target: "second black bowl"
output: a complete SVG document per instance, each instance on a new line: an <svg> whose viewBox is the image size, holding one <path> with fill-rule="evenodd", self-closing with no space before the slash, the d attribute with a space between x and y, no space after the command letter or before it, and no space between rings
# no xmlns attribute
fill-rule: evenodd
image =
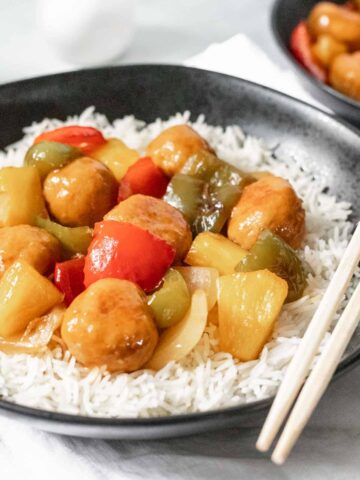
<svg viewBox="0 0 360 480"><path fill-rule="evenodd" d="M314 5L320 0L276 0L273 7L272 14L272 29L279 45L290 61L298 73L305 86L315 98L345 119L357 126L360 127L360 102L352 99L346 96L327 85L319 81L314 77L298 62L289 49L290 39L291 34L296 25L302 20L306 19ZM334 3L343 4L346 0L332 0Z"/></svg>

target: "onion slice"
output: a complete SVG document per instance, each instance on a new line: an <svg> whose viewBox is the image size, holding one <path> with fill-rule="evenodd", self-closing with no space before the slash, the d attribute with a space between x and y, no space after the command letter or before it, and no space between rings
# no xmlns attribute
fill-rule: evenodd
<svg viewBox="0 0 360 480"><path fill-rule="evenodd" d="M200 289L204 291L207 297L209 311L213 308L217 301L217 281L219 277L219 273L217 269L210 267L186 266L184 267L176 267L176 269L183 277L186 283L190 293L193 294L196 290Z"/></svg>
<svg viewBox="0 0 360 480"><path fill-rule="evenodd" d="M38 353L44 350L49 343L55 330L59 328L61 324L65 310L65 305L58 305L52 309L49 313L33 320L29 323L25 331L21 337L8 340L0 337L0 350L6 353L12 354L17 353L26 353L30 354L34 353Z"/></svg>
<svg viewBox="0 0 360 480"><path fill-rule="evenodd" d="M202 290L196 290L192 296L190 309L180 322L166 329L161 335L158 344L152 357L145 368L156 370L163 368L169 361L178 361L190 353L200 340L206 327L208 310L206 293Z"/></svg>

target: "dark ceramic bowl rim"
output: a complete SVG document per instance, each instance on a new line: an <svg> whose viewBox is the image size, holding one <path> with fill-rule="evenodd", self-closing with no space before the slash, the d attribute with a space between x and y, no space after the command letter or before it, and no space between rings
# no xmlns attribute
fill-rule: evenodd
<svg viewBox="0 0 360 480"><path fill-rule="evenodd" d="M284 0L275 0L271 12L271 25L272 31L276 39L278 45L287 58L293 65L299 73L319 89L323 90L338 100L343 102L351 106L359 109L359 115L360 113L360 102L345 95L326 84L318 80L299 63L289 50L289 45L286 44L280 34L278 28L278 17L281 6Z"/></svg>
<svg viewBox="0 0 360 480"><path fill-rule="evenodd" d="M26 418L37 422L45 421L55 425L63 425L84 427L107 428L130 428L135 430L150 427L164 427L172 425L186 424L192 426L207 423L227 417L236 417L263 411L269 408L273 400L274 396L264 399L229 407L201 412L142 418L97 417L63 413L30 407L5 400L0 398L0 410L15 418ZM216 72L179 65L161 64L128 64L126 65L95 68L80 70L80 72L93 72L107 70L117 70L122 68L133 67L140 68L153 67L191 70L195 73L200 72L208 73L253 86L257 89L264 90L283 98L295 104L300 104L302 108L326 117L330 120L343 125L357 135L360 134L359 130L336 115L326 113L320 109L280 92L256 83L236 77ZM46 75L7 83L0 86L0 92L10 86L15 87L26 87L26 83L31 83L38 80L43 81L57 77L65 77L76 73L76 71L71 71L50 75ZM341 361L334 375L334 379L357 365L360 361L360 347ZM105 430L102 438L108 438Z"/></svg>

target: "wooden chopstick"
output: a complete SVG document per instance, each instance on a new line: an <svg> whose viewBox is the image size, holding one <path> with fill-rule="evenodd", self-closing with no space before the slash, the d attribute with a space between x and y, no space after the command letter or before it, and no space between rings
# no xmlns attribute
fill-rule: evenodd
<svg viewBox="0 0 360 480"><path fill-rule="evenodd" d="M346 307L335 328L327 345L322 353L318 362L308 378L296 402L272 456L272 460L278 464L284 463L291 450L301 433L327 387L336 368L359 322L360 316L360 281L355 291Z"/></svg>
<svg viewBox="0 0 360 480"><path fill-rule="evenodd" d="M304 382L305 378L309 371L312 362L322 340L332 321L356 267L360 260L360 223L356 229L333 277L311 321L299 346L292 360L289 365L258 439L256 446L260 451L264 451L268 450L279 430Z"/></svg>

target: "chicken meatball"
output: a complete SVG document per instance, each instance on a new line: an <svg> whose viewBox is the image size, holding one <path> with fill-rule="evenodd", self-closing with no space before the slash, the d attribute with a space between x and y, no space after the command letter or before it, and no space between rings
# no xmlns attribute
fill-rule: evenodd
<svg viewBox="0 0 360 480"><path fill-rule="evenodd" d="M60 244L56 238L46 231L37 227L28 225L15 225L17 226L4 227L0 229L0 277L11 264L16 260L21 260L25 261L36 269L40 274L45 274L51 271L55 263L60 257Z"/></svg>
<svg viewBox="0 0 360 480"><path fill-rule="evenodd" d="M152 141L148 146L146 152L161 169L169 176L173 175L179 171L188 158L201 151L213 152L209 145L197 132L187 125L178 125L165 130Z"/></svg>
<svg viewBox="0 0 360 480"><path fill-rule="evenodd" d="M130 197L112 209L104 218L104 220L110 220L121 221L131 223L148 231L154 235L161 238L175 248L176 252L176 257L179 261L185 256L190 247L192 241L192 237L190 228L183 216L179 211L162 200L152 197L138 194Z"/></svg>
<svg viewBox="0 0 360 480"><path fill-rule="evenodd" d="M246 187L238 203L234 208L231 215L228 226L228 237L245 249L250 249L256 241L259 235L263 230L268 229L279 236L291 246L296 249L301 245L305 232L305 213L300 200L291 186L286 180L280 177L269 175Z"/></svg>
<svg viewBox="0 0 360 480"><path fill-rule="evenodd" d="M88 367L98 367L105 365L110 372L131 372L139 369L150 359L158 341L158 332L151 313L147 305L145 294L133 283L125 280L113 279L103 279L93 284L73 301L65 313L61 329L61 335L67 347L73 356L82 364Z"/></svg>
<svg viewBox="0 0 360 480"><path fill-rule="evenodd" d="M96 222L102 219L105 214L115 205L117 196L118 185L113 175L108 168L96 160L87 157L83 157L74 161L61 169L55 170L48 175L44 184L44 194L49 209L51 213L59 223L72 227L92 225Z"/></svg>
<svg viewBox="0 0 360 480"><path fill-rule="evenodd" d="M337 90L352 98L360 101L360 51L352 54L342 54L336 57L332 64L330 69L329 80L330 84Z"/></svg>
<svg viewBox="0 0 360 480"><path fill-rule="evenodd" d="M322 34L328 34L335 39L346 44L355 49L360 48L360 13L343 7L332 2L319 2L312 10L308 19L307 25L311 35L315 38Z"/></svg>

